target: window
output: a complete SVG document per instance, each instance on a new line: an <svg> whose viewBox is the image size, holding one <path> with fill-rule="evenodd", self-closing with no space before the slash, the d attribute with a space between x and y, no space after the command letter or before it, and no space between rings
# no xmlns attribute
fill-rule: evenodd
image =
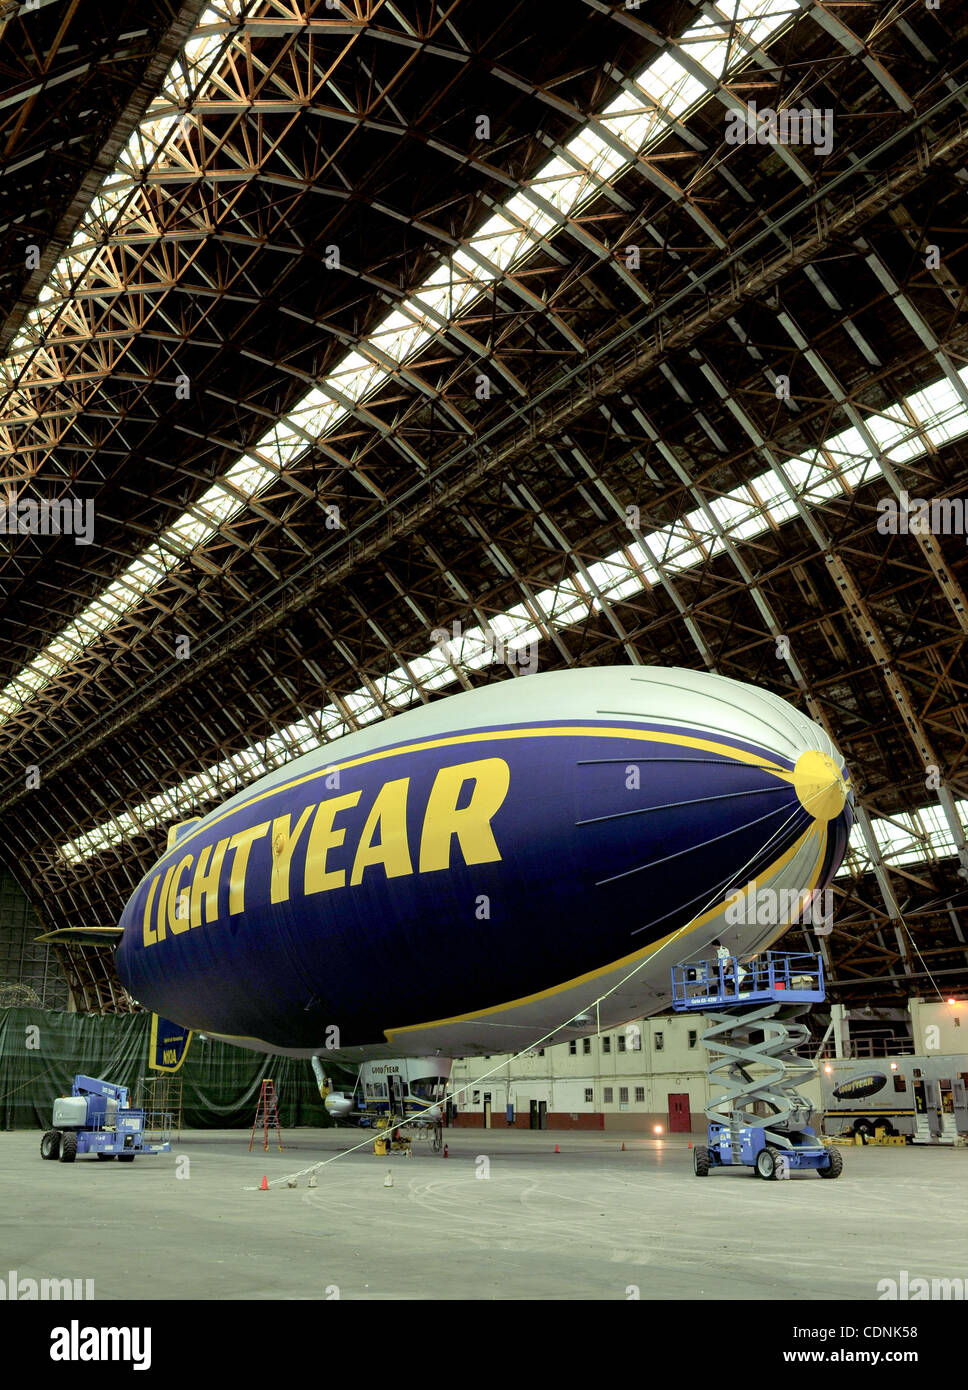
<svg viewBox="0 0 968 1390"><path fill-rule="evenodd" d="M628 1103L629 1095L628 1087L619 1087L619 1103Z"/></svg>
<svg viewBox="0 0 968 1390"><path fill-rule="evenodd" d="M585 1088L584 1093L585 1103L593 1103L593 1088Z"/></svg>
<svg viewBox="0 0 968 1390"><path fill-rule="evenodd" d="M608 1055L611 1051L611 1036L603 1036L601 1039L602 1052Z"/></svg>
<svg viewBox="0 0 968 1390"><path fill-rule="evenodd" d="M591 1039L586 1037L582 1041L583 1051L583 1055L588 1055L591 1051Z"/></svg>
<svg viewBox="0 0 968 1390"><path fill-rule="evenodd" d="M903 1075L895 1074L893 1078L895 1092L906 1092L906 1080Z"/></svg>
<svg viewBox="0 0 968 1390"><path fill-rule="evenodd" d="M637 1024L632 1024L627 1027L626 1032L628 1040L628 1051L637 1051L641 1050L641 1027Z"/></svg>
<svg viewBox="0 0 968 1390"><path fill-rule="evenodd" d="M635 1099L636 1103L645 1103L645 1089L642 1085L635 1088Z"/></svg>
<svg viewBox="0 0 968 1390"><path fill-rule="evenodd" d="M626 1051L626 1039L624 1035L620 1034L617 1039L617 1048L618 1052L623 1053Z"/></svg>
<svg viewBox="0 0 968 1390"><path fill-rule="evenodd" d="M577 1041L572 1039L569 1043L569 1055L575 1056L577 1052Z"/></svg>
<svg viewBox="0 0 968 1390"><path fill-rule="evenodd" d="M654 1035L654 1047L656 1051L660 1051L664 1049L664 1035L662 1031L656 1031Z"/></svg>
<svg viewBox="0 0 968 1390"><path fill-rule="evenodd" d="M433 1077L426 1077L409 1082L409 1094L419 1099L427 1101L435 1101L443 1098L447 1089L447 1078Z"/></svg>
<svg viewBox="0 0 968 1390"><path fill-rule="evenodd" d="M476 1090L472 1094L472 1104L476 1104L480 1103L480 1091Z"/></svg>
<svg viewBox="0 0 968 1390"><path fill-rule="evenodd" d="M545 1054L545 1049L541 1047L538 1051L537 1055L540 1056L544 1056Z"/></svg>
<svg viewBox="0 0 968 1390"><path fill-rule="evenodd" d="M696 1048L698 1040L698 1033L694 1030L690 1030L688 1034L688 1047L692 1049Z"/></svg>
<svg viewBox="0 0 968 1390"><path fill-rule="evenodd" d="M603 1097L604 1103L609 1104L613 1102L613 1088L609 1087L604 1087Z"/></svg>

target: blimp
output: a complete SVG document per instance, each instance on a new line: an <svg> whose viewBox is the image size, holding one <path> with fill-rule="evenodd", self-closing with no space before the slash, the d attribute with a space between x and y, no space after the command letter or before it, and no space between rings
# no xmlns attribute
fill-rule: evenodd
<svg viewBox="0 0 968 1390"><path fill-rule="evenodd" d="M848 771L826 732L774 693L715 674L670 668L605 667L516 676L435 701L333 741L260 779L196 820L173 829L166 851L138 885L123 911L115 965L128 992L145 1008L196 1031L267 1053L392 1066L404 1074L444 1077L443 1059L508 1052L609 1028L669 1006L671 966L722 945L744 959L770 946L789 924L734 910L738 897L754 890L806 900L829 885L846 851L854 804Z"/></svg>

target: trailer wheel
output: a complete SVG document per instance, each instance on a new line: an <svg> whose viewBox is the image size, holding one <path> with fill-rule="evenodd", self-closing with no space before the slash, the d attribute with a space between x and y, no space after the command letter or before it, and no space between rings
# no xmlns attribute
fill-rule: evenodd
<svg viewBox="0 0 968 1390"><path fill-rule="evenodd" d="M40 1147L41 1157L46 1160L58 1160L60 1156L61 1140L61 1132L56 1130L49 1130L43 1135Z"/></svg>
<svg viewBox="0 0 968 1390"><path fill-rule="evenodd" d="M831 1150L829 1155L830 1161L828 1167L817 1169L821 1178L830 1179L835 1179L840 1176L843 1168L843 1160L841 1154L836 1150Z"/></svg>
<svg viewBox="0 0 968 1390"><path fill-rule="evenodd" d="M860 1135L863 1139L865 1143L869 1139L874 1137L875 1124L869 1118L862 1118L855 1121L853 1127L853 1133L855 1136Z"/></svg>
<svg viewBox="0 0 968 1390"><path fill-rule="evenodd" d="M96 1156L99 1161L109 1161L114 1159L117 1155L100 1152L98 1152Z"/></svg>
<svg viewBox="0 0 968 1390"><path fill-rule="evenodd" d="M774 1179L776 1175L776 1162L775 1151L770 1148L764 1148L758 1153L755 1163L756 1174L763 1179Z"/></svg>
<svg viewBox="0 0 968 1390"><path fill-rule="evenodd" d="M874 1119L874 1125L875 1131L882 1128L888 1136L894 1136L897 1132L893 1124L889 1118L882 1116Z"/></svg>
<svg viewBox="0 0 968 1390"><path fill-rule="evenodd" d="M74 1163L77 1154L78 1142L76 1133L64 1132L61 1138L60 1161L66 1163Z"/></svg>
<svg viewBox="0 0 968 1390"><path fill-rule="evenodd" d="M131 1154L119 1154L116 1156L118 1161L122 1163L128 1162L129 1163L134 1161L135 1156L132 1152Z"/></svg>
<svg viewBox="0 0 968 1390"><path fill-rule="evenodd" d="M696 1146L693 1151L694 1157L694 1171L697 1176L703 1177L707 1176L710 1170L710 1165L709 1150L704 1146Z"/></svg>

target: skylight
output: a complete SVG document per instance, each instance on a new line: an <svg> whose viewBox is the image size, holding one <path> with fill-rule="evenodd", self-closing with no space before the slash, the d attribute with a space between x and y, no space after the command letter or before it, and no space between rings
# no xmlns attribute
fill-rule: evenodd
<svg viewBox="0 0 968 1390"><path fill-rule="evenodd" d="M310 390L289 415L272 426L204 495L0 691L0 725L133 609L198 547L207 543L310 447L388 380L393 370L427 345L439 321L453 321L545 240L598 191L603 181L613 181L631 167L638 153L663 137L670 119L679 118L711 92L727 68L743 61L750 48L787 24L793 15L781 0L732 0L716 22L704 15L678 41L687 63L671 49L663 49L632 81L644 98L638 102L624 89L536 173L527 188L516 193L471 237L469 246L442 263L402 304L390 312L360 349L350 350L326 380ZM251 6L236 0L210 6L112 173L93 202L68 254L57 264L39 303L14 344L14 356L0 372L15 392L32 348L43 353L43 339L59 309L73 316L79 337L88 331L70 301L80 284L104 274L98 268L103 241L145 215L136 188L149 161L157 156L160 167L185 159L184 142L175 136L179 109L224 41L226 29ZM698 80L692 70L697 63L707 76L709 87ZM21 391L20 410L32 415L29 398ZM51 356L50 376L60 374Z"/></svg>

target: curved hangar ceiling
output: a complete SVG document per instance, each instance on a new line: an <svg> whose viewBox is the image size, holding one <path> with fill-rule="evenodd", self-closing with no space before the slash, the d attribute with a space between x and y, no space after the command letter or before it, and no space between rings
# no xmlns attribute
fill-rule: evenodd
<svg viewBox="0 0 968 1390"><path fill-rule="evenodd" d="M612 662L706 667L777 690L826 726L856 774L861 811L826 950L839 998L886 1002L968 983L964 921L965 669L964 517L957 529L968 433L965 307L968 75L964 23L943 7L777 0L619 4L562 0L547 31L530 5L364 3L333 8L322 0L227 0L202 8L157 5L151 51L62 82L65 100L115 112L71 159L76 182L36 228L46 275L24 280L5 242L7 349L1 373L0 449L10 505L71 504L71 534L7 534L3 548L2 831L7 860L51 927L110 922L164 841L166 828L306 748L419 701L513 674L489 659L495 645L533 642L541 669ZM20 9L0 35L0 58L16 52L40 93L7 140L41 139L42 71L65 59L53 14ZM906 495L945 504L946 534L896 524ZM86 961L76 992L89 1007L111 1006L109 962ZM170 63L160 61L187 16L195 26ZM73 49L93 63L90 32Z"/></svg>

